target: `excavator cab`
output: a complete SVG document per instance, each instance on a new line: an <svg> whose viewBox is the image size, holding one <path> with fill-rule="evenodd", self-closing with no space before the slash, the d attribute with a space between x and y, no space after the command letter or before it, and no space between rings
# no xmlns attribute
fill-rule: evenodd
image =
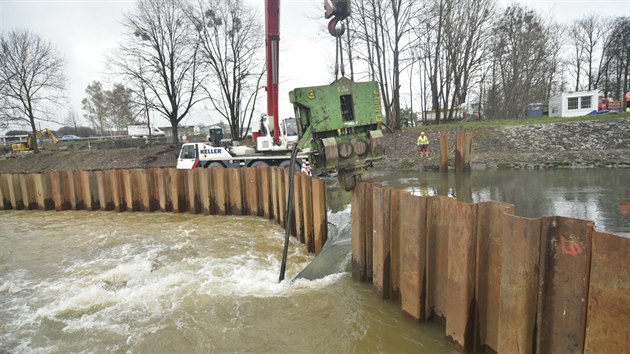
<svg viewBox="0 0 630 354"><path fill-rule="evenodd" d="M314 173L337 173L339 181L344 189L351 190L374 161L382 158L384 154L380 124L382 120L380 94L377 82L354 82L345 77L325 86L297 88L289 93L290 100L294 107L300 139L298 146L304 150L312 152L310 164Z"/></svg>

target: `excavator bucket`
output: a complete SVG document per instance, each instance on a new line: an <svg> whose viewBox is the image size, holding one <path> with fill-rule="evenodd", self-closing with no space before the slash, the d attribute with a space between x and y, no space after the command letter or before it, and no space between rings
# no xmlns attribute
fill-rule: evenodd
<svg viewBox="0 0 630 354"><path fill-rule="evenodd" d="M354 82L346 78L342 78L326 86L297 88L289 93L290 100L294 107L300 139L299 145L303 150L311 151L311 167L315 174L328 173L337 173L340 182L344 189L351 191L374 161L381 159L384 154L380 124L382 119L380 95L377 82Z"/></svg>

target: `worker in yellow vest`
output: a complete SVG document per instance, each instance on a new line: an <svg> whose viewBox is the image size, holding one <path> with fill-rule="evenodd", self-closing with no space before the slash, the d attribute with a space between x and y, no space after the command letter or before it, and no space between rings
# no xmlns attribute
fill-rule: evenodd
<svg viewBox="0 0 630 354"><path fill-rule="evenodd" d="M420 148L420 152L422 157L428 157L428 150L429 140L427 136L426 137L425 132L421 132L420 136L418 137L417 144Z"/></svg>

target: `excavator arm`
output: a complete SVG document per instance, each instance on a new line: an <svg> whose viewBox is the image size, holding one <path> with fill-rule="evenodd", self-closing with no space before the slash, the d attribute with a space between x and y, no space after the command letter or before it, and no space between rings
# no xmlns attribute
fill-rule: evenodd
<svg viewBox="0 0 630 354"><path fill-rule="evenodd" d="M53 143L58 144L59 142L55 136L50 129L46 128L47 129L41 130L36 132L35 138L30 134L29 134L26 142L20 143L12 144L12 151L29 151L33 149L33 139L42 137L47 136L50 138Z"/></svg>
<svg viewBox="0 0 630 354"><path fill-rule="evenodd" d="M51 140L53 143L58 144L59 142L57 138L55 136L50 129L46 128L46 129L39 131L36 134L37 138L42 138L40 137L48 136Z"/></svg>

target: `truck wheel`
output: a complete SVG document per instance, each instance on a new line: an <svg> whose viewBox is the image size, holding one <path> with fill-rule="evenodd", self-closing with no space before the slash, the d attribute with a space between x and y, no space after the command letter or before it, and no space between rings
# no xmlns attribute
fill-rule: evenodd
<svg viewBox="0 0 630 354"><path fill-rule="evenodd" d="M286 161L282 161L279 165L280 168L289 168L291 164L291 161L289 160L284 160ZM297 162L295 163L294 172L300 172L301 168L299 164Z"/></svg>
<svg viewBox="0 0 630 354"><path fill-rule="evenodd" d="M253 168L260 167L267 167L270 165L267 162L263 161L255 161L249 166Z"/></svg>
<svg viewBox="0 0 630 354"><path fill-rule="evenodd" d="M218 162L211 162L208 166L207 164L207 168L223 168L225 167L222 163Z"/></svg>

